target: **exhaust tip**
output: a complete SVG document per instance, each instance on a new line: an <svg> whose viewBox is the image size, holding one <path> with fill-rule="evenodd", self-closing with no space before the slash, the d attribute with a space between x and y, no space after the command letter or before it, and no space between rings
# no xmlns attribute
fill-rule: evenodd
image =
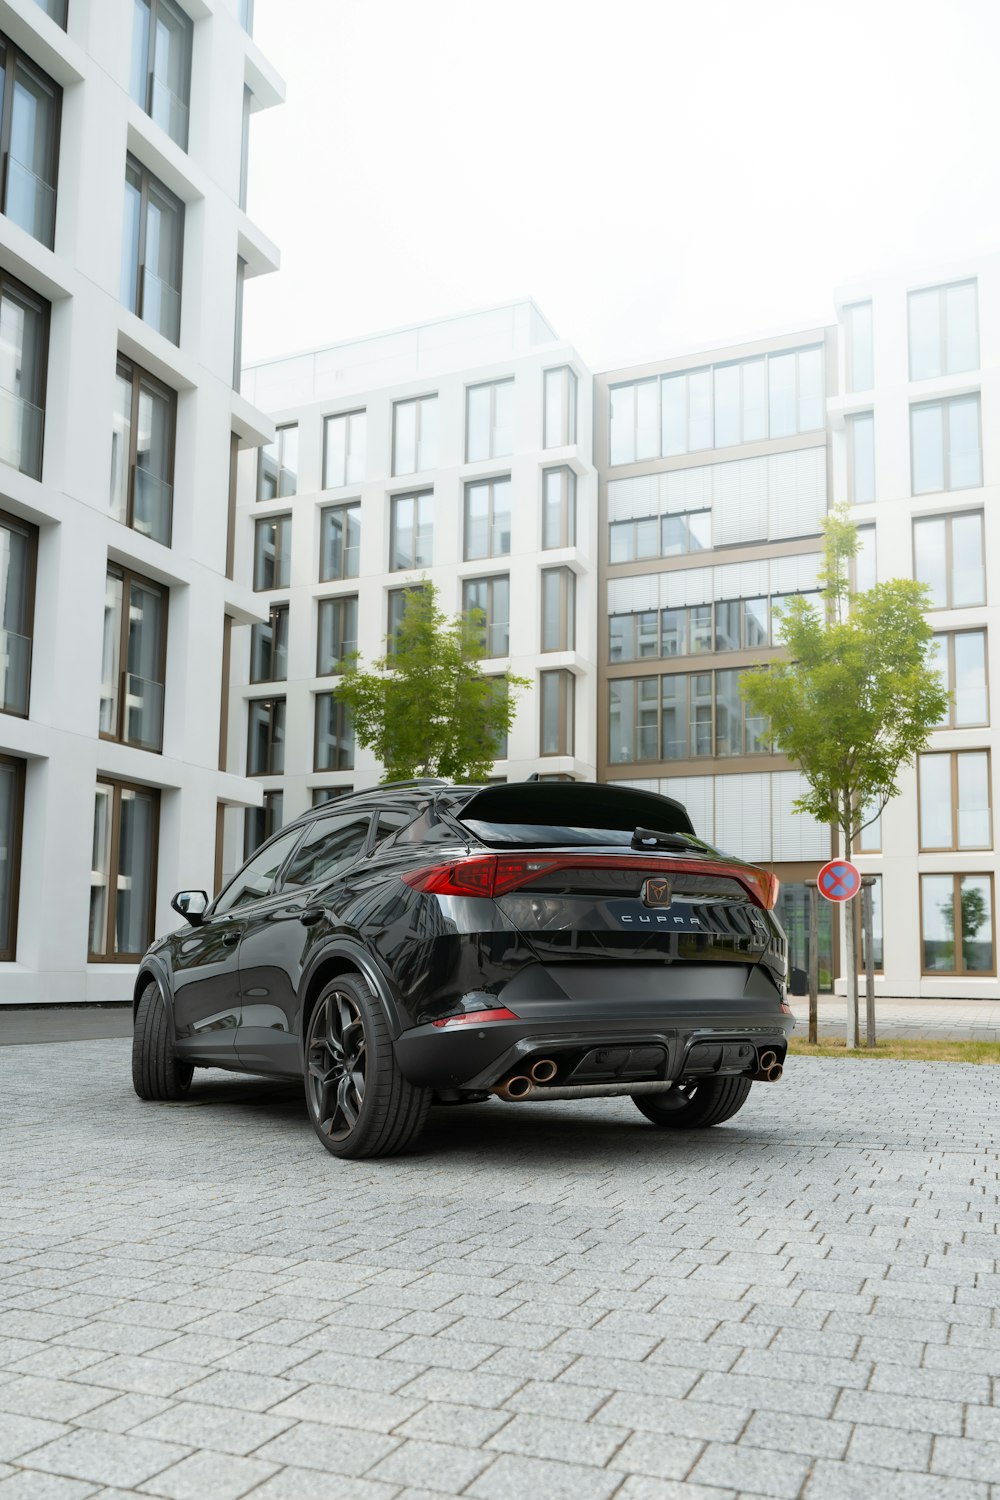
<svg viewBox="0 0 1000 1500"><path fill-rule="evenodd" d="M780 1063L776 1062L767 1069L767 1079L771 1082L776 1082L780 1080L783 1075L783 1067Z"/></svg>
<svg viewBox="0 0 1000 1500"><path fill-rule="evenodd" d="M759 1067L761 1071L767 1072L776 1065L780 1066L778 1062L777 1054L771 1049L759 1052Z"/></svg>
<svg viewBox="0 0 1000 1500"><path fill-rule="evenodd" d="M558 1070L556 1062L551 1059L541 1059L532 1064L530 1068L530 1076L535 1083L542 1084L549 1082L555 1077Z"/></svg>
<svg viewBox="0 0 1000 1500"><path fill-rule="evenodd" d="M505 1083L496 1091L503 1096L512 1099L520 1099L526 1097L532 1090L533 1085L530 1078L522 1075L516 1075L507 1079Z"/></svg>

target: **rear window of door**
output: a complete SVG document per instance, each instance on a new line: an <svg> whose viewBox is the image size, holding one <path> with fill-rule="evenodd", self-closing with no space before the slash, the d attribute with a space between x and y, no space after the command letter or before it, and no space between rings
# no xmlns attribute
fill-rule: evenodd
<svg viewBox="0 0 1000 1500"><path fill-rule="evenodd" d="M355 862L366 846L370 824L370 813L363 816L347 816L319 818L307 831L286 869L282 883L283 888L309 886L325 882Z"/></svg>

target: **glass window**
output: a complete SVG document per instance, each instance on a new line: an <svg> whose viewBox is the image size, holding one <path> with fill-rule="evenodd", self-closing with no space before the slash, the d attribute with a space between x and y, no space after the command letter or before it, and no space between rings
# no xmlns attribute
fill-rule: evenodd
<svg viewBox="0 0 1000 1500"><path fill-rule="evenodd" d="M279 788L263 791L263 798L261 807L253 807L246 810L244 824L244 860L249 860L258 848L277 833L283 827L283 793Z"/></svg>
<svg viewBox="0 0 1000 1500"><path fill-rule="evenodd" d="M0 711L24 717L28 712L33 625L37 535L36 528L0 512ZM0 893L0 918L3 910L2 891ZM0 824L4 817L0 803Z"/></svg>
<svg viewBox="0 0 1000 1500"><path fill-rule="evenodd" d="M871 390L874 385L873 362L873 330L872 303L868 301L844 307L844 318L846 333L846 372L847 388L850 392Z"/></svg>
<svg viewBox="0 0 1000 1500"><path fill-rule="evenodd" d="M872 909L872 920L873 970L880 973L884 968L884 936L882 886L882 877L878 875L872 877L871 893ZM865 969L867 952L863 916L862 899L854 903L858 908L857 916L861 940L860 944L862 975Z"/></svg>
<svg viewBox="0 0 1000 1500"><path fill-rule="evenodd" d="M921 754L918 758L920 825L920 846L923 851L992 848L992 825L990 787L990 760L988 750Z"/></svg>
<svg viewBox="0 0 1000 1500"><path fill-rule="evenodd" d="M271 606L268 623L254 625L251 631L251 656L250 683L287 680L289 606L286 604Z"/></svg>
<svg viewBox="0 0 1000 1500"><path fill-rule="evenodd" d="M239 0L238 7L238 12L241 25L248 35L252 36L253 32L255 0Z"/></svg>
<svg viewBox="0 0 1000 1500"><path fill-rule="evenodd" d="M409 598L421 592L423 587L419 584L388 591L388 608L387 655L394 655L397 649L397 636L405 615Z"/></svg>
<svg viewBox="0 0 1000 1500"><path fill-rule="evenodd" d="M848 416L847 421L849 499L851 504L867 504L875 501L874 417L872 411Z"/></svg>
<svg viewBox="0 0 1000 1500"><path fill-rule="evenodd" d="M284 761L286 702L284 698L251 699L248 708L248 740L247 775L281 775L284 770Z"/></svg>
<svg viewBox="0 0 1000 1500"><path fill-rule="evenodd" d="M942 678L944 689L952 695L947 713L942 723L943 727L972 727L988 724L989 718L986 654L986 632L982 630L937 634L933 638L927 661L936 666Z"/></svg>
<svg viewBox="0 0 1000 1500"><path fill-rule="evenodd" d="M991 974L995 972L993 933L993 883L991 875L944 875L921 875L922 971L929 974Z"/></svg>
<svg viewBox="0 0 1000 1500"><path fill-rule="evenodd" d="M574 751L575 679L571 672L564 669L540 673L540 755L572 755Z"/></svg>
<svg viewBox="0 0 1000 1500"><path fill-rule="evenodd" d="M317 663L316 671L318 676L337 674L344 670L345 659L357 652L358 613L358 596L351 595L320 600L318 615Z"/></svg>
<svg viewBox="0 0 1000 1500"><path fill-rule="evenodd" d="M394 496L391 500L390 572L428 566L433 562L433 491L427 491L414 494Z"/></svg>
<svg viewBox="0 0 1000 1500"><path fill-rule="evenodd" d="M496 575L490 577L465 580L463 584L463 613L468 614L473 611L482 611L483 618L480 623L483 641L487 656L491 658L508 656L509 652L509 630L510 584L508 575Z"/></svg>
<svg viewBox="0 0 1000 1500"><path fill-rule="evenodd" d="M370 829L370 813L363 816L320 817L309 827L289 862L282 879L282 888L310 886L329 880L354 863L362 853L367 843Z"/></svg>
<svg viewBox="0 0 1000 1500"><path fill-rule="evenodd" d="M975 394L911 406L911 443L912 491L914 495L976 487L982 484L982 468L980 426L980 397Z"/></svg>
<svg viewBox="0 0 1000 1500"><path fill-rule="evenodd" d="M914 381L976 369L979 364L977 286L975 279L969 281L911 292L908 299L909 329L909 378Z"/></svg>
<svg viewBox="0 0 1000 1500"><path fill-rule="evenodd" d="M134 11L131 86L132 98L182 149L187 150L193 25L187 15L171 0L133 0Z"/></svg>
<svg viewBox="0 0 1000 1500"><path fill-rule="evenodd" d="M511 545L511 479L507 477L469 483L465 487L465 523L464 530L465 544L464 555L466 560L509 555Z"/></svg>
<svg viewBox="0 0 1000 1500"><path fill-rule="evenodd" d="M762 357L714 367L714 447L729 446L766 437L765 361Z"/></svg>
<svg viewBox="0 0 1000 1500"><path fill-rule="evenodd" d="M17 49L7 38L0 35L0 89L5 106L0 131L0 153L6 161L3 194L3 213L41 243L52 249L54 238L61 89Z"/></svg>
<svg viewBox="0 0 1000 1500"><path fill-rule="evenodd" d="M279 871L301 836L301 828L295 827L282 832L263 848L258 851L222 892L213 907L213 915L219 915L265 898L271 894ZM272 802L272 820L275 806Z"/></svg>
<svg viewBox="0 0 1000 1500"><path fill-rule="evenodd" d="M330 693L316 695L315 723L314 771L350 770L354 768L355 752L355 736L347 706Z"/></svg>
<svg viewBox="0 0 1000 1500"><path fill-rule="evenodd" d="M152 940L155 898L159 795L157 791L102 779L97 781L91 883L89 961L140 960Z"/></svg>
<svg viewBox="0 0 1000 1500"><path fill-rule="evenodd" d="M575 644L575 612L576 576L570 568L542 569L542 634L541 651L573 650Z"/></svg>
<svg viewBox="0 0 1000 1500"><path fill-rule="evenodd" d="M345 505L326 508L321 513L320 579L323 582L358 576L359 568L361 513L360 501Z"/></svg>
<svg viewBox="0 0 1000 1500"><path fill-rule="evenodd" d="M126 162L125 203L121 298L124 305L175 344L179 344L181 305L181 277L183 253L184 204L137 161L129 155Z"/></svg>
<svg viewBox="0 0 1000 1500"><path fill-rule="evenodd" d="M258 474L258 500L269 500L294 496L297 491L298 447L298 424L290 424L277 428L274 441L259 449Z"/></svg>
<svg viewBox="0 0 1000 1500"><path fill-rule="evenodd" d="M36 0L37 4L60 26L65 30L67 22L67 8L68 0Z"/></svg>
<svg viewBox="0 0 1000 1500"><path fill-rule="evenodd" d="M858 550L852 561L853 585L855 593L864 593L875 587L877 580L877 541L876 528L873 524L857 528L858 542Z"/></svg>
<svg viewBox="0 0 1000 1500"><path fill-rule="evenodd" d="M48 305L0 271L0 460L36 479L41 479L45 391L44 375L48 349Z"/></svg>
<svg viewBox="0 0 1000 1500"><path fill-rule="evenodd" d="M514 381L512 378L468 387L466 393L466 461L474 461L510 455L513 449Z"/></svg>
<svg viewBox="0 0 1000 1500"><path fill-rule="evenodd" d="M655 378L610 388L610 461L612 465L633 462L657 456L659 439L658 426L658 382Z"/></svg>
<svg viewBox="0 0 1000 1500"><path fill-rule="evenodd" d="M930 589L930 608L958 608L986 604L983 523L983 512L967 512L949 516L918 518L913 523L915 577Z"/></svg>
<svg viewBox="0 0 1000 1500"><path fill-rule="evenodd" d="M335 785L336 786L313 787L311 800L312 806L316 807L353 793L353 787L349 785Z"/></svg>
<svg viewBox="0 0 1000 1500"><path fill-rule="evenodd" d="M711 510L663 515L661 522L661 555L668 557L707 549L711 547ZM655 531L653 537L655 544Z"/></svg>
<svg viewBox="0 0 1000 1500"><path fill-rule="evenodd" d="M740 669L716 672L687 673L613 680L610 685L611 762L618 763L766 753L768 749L768 726L765 720L751 717L739 694Z"/></svg>
<svg viewBox="0 0 1000 1500"><path fill-rule="evenodd" d="M543 499L542 544L543 550L576 545L576 473L566 466L542 471Z"/></svg>
<svg viewBox="0 0 1000 1500"><path fill-rule="evenodd" d="M323 484L324 489L359 483L366 478L366 412L362 410L328 416L324 420L324 461Z"/></svg>
<svg viewBox="0 0 1000 1500"><path fill-rule="evenodd" d="M397 476L426 471L437 466L437 399L436 394L393 403L393 475Z"/></svg>
<svg viewBox="0 0 1000 1500"><path fill-rule="evenodd" d="M285 588L290 585L291 539L291 515L284 515L258 519L255 524L254 587L256 591Z"/></svg>
<svg viewBox="0 0 1000 1500"><path fill-rule="evenodd" d="M113 417L110 508L114 519L169 547L171 538L176 415L176 394L125 358L118 358Z"/></svg>
<svg viewBox="0 0 1000 1500"><path fill-rule="evenodd" d="M136 747L159 752L162 748L164 686L166 653L167 591L150 581L116 567L109 567L106 578L99 726L102 737L115 739Z"/></svg>
<svg viewBox="0 0 1000 1500"><path fill-rule="evenodd" d="M577 375L568 365L544 371L544 423L543 446L549 448L571 445L577 442Z"/></svg>
<svg viewBox="0 0 1000 1500"><path fill-rule="evenodd" d="M0 961L14 961L16 954L16 933L20 872L24 792L25 762L5 755L0 755Z"/></svg>

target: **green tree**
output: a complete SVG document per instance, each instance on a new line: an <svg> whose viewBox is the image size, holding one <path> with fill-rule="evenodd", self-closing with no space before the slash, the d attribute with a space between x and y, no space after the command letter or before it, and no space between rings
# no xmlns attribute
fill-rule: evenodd
<svg viewBox="0 0 1000 1500"><path fill-rule="evenodd" d="M793 806L839 830L841 854L850 859L860 832L880 815L889 799L898 794L897 775L925 747L929 733L945 716L949 696L928 657L933 633L924 613L928 603L925 585L896 577L858 594L850 585L850 564L858 549L857 531L845 505L832 510L824 524L824 565L820 575L822 607L817 608L798 596L780 611L787 657L744 673L740 690L754 713L770 721L769 743L799 766L809 789ZM854 920L845 921L849 1043L858 1043L857 958Z"/></svg>
<svg viewBox="0 0 1000 1500"><path fill-rule="evenodd" d="M362 670L357 656L352 658L334 695L349 709L358 743L373 750L384 767L383 781L429 776L476 781L485 780L492 770L498 743L509 730L515 714L514 692L531 684L510 672L485 677L478 666L485 656L484 617L480 609L448 620L438 606L436 588L426 583L407 592L402 621L386 655L373 661L370 670Z"/></svg>

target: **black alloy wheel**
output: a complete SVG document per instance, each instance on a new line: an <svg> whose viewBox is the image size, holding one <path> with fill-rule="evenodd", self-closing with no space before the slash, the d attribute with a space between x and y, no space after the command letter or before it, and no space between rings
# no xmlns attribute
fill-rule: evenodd
<svg viewBox="0 0 1000 1500"><path fill-rule="evenodd" d="M633 1096L633 1101L641 1113L654 1124L662 1128L679 1130L705 1128L722 1123L736 1114L746 1101L751 1089L751 1080L738 1074L683 1081L662 1093Z"/></svg>
<svg viewBox="0 0 1000 1500"><path fill-rule="evenodd" d="M306 1037L305 1094L310 1117L320 1139L331 1153L344 1159L395 1155L413 1144L424 1125L430 1101L430 1091L410 1085L398 1068L382 1006L365 979L355 972L339 975L324 988L312 1009Z"/></svg>

